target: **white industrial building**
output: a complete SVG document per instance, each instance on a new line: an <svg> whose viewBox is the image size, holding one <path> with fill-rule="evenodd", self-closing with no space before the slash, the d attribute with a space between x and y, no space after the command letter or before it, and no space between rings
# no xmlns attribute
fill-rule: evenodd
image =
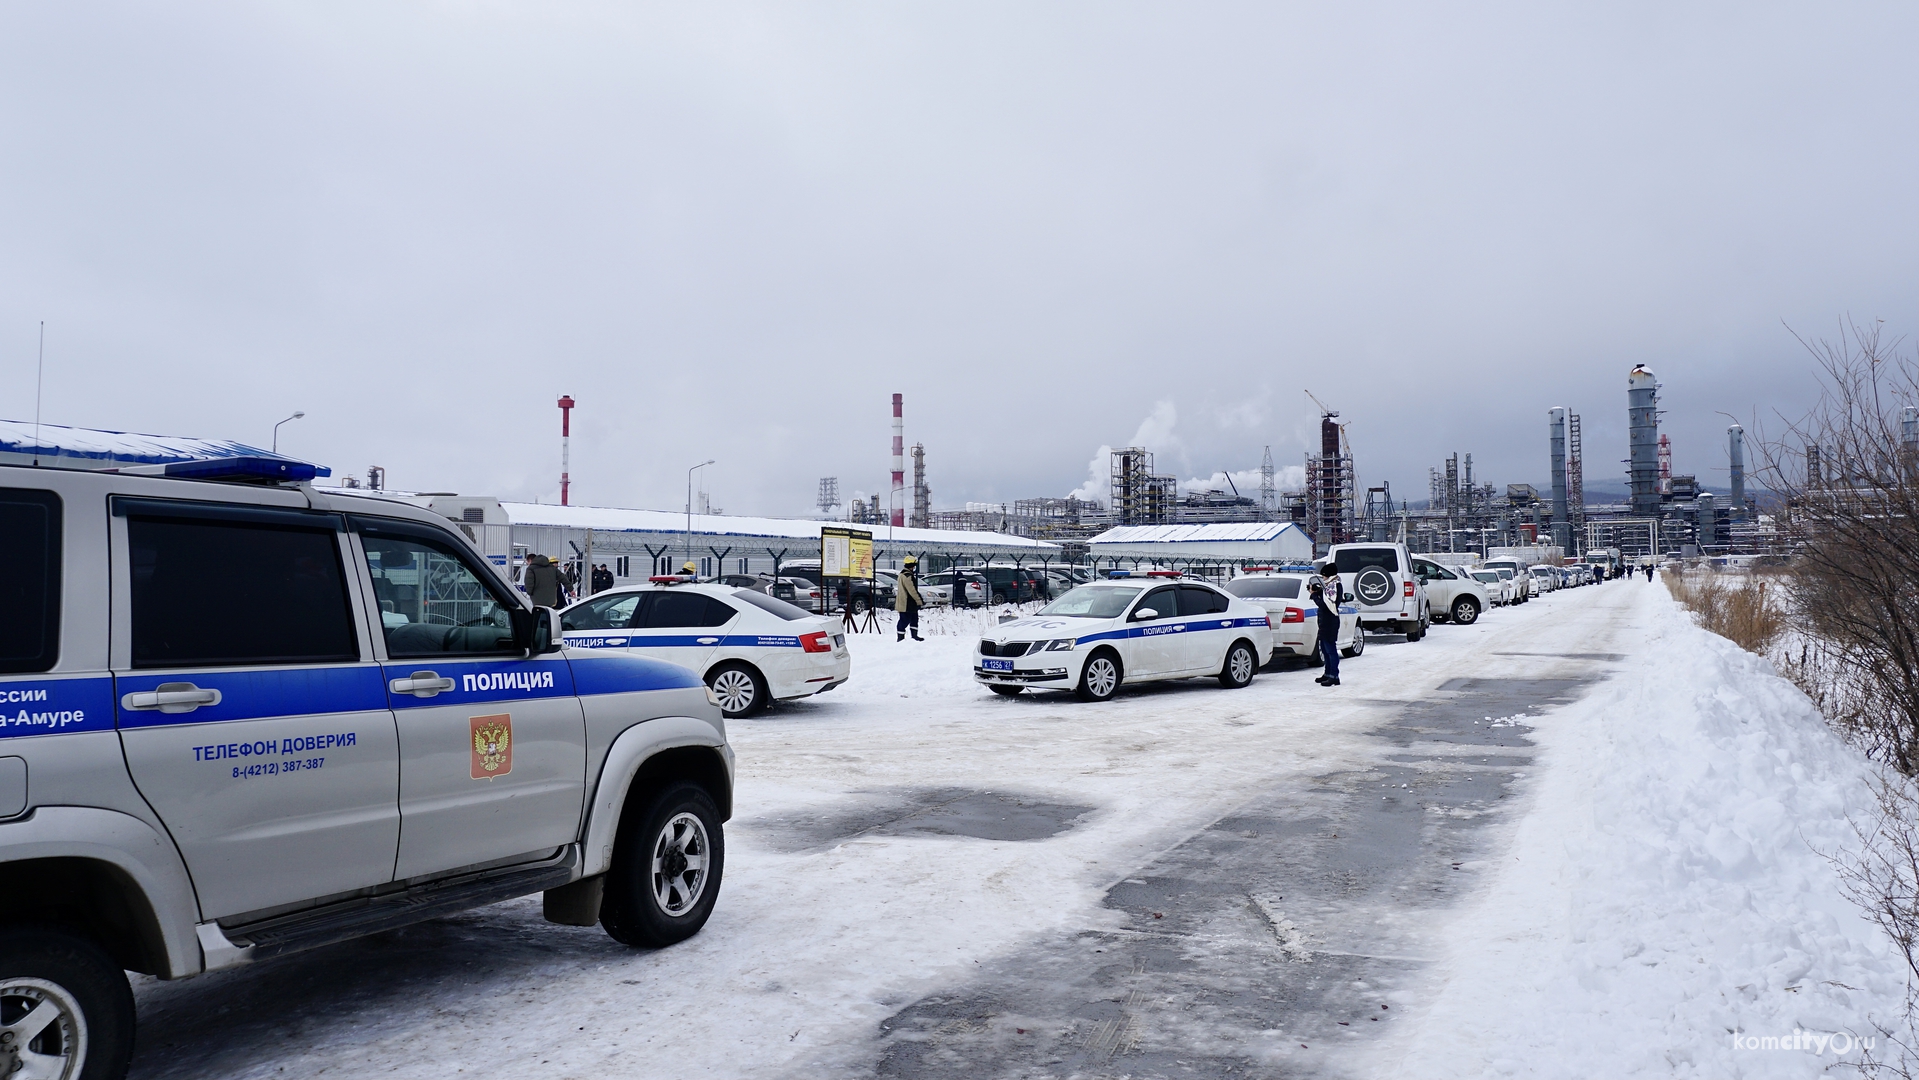
<svg viewBox="0 0 1919 1080"><path fill-rule="evenodd" d="M1152 566L1183 570L1311 563L1314 556L1314 543L1298 524L1291 521L1114 527L1088 541L1094 563L1102 569Z"/></svg>
<svg viewBox="0 0 1919 1080"><path fill-rule="evenodd" d="M349 488L325 488L328 492L399 499L431 510L457 523L493 562L506 567L535 552L565 563L585 558L608 567L620 583L676 571L690 557L703 575L775 573L775 565L820 558L820 528L845 522L693 514L690 519L683 512L517 502L448 493L392 493ZM1062 560L1058 544L991 532L874 526L851 526L873 532L876 566L895 570L905 556L1037 566L1056 565Z"/></svg>

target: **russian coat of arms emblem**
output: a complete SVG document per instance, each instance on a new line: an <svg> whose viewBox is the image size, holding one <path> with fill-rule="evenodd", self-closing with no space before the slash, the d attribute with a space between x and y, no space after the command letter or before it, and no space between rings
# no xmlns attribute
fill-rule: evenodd
<svg viewBox="0 0 1919 1080"><path fill-rule="evenodd" d="M470 717L472 746L471 775L473 779L490 779L510 773L512 768L512 729L510 713Z"/></svg>

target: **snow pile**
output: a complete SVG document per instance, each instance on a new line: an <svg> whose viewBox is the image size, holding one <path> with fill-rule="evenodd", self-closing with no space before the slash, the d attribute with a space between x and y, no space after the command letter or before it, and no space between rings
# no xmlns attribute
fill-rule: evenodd
<svg viewBox="0 0 1919 1080"><path fill-rule="evenodd" d="M1848 1032L1867 1035L1896 1018L1904 982L1891 945L1840 894L1832 867L1819 853L1845 851L1855 843L1846 816L1871 813L1870 767L1827 728L1811 704L1764 661L1699 628L1660 590L1648 589L1634 616L1648 640L1631 665L1581 702L1544 718L1535 736L1544 751L1532 801L1482 895L1443 931L1437 995L1384 1050L1394 1074L1432 1077L1505 1075L1753 1077L1813 1075L1838 1061L1851 1039L1800 1039Z"/></svg>

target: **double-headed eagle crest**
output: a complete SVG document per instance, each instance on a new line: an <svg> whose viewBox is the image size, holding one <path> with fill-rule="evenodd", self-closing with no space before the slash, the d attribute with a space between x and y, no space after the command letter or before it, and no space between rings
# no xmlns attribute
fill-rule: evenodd
<svg viewBox="0 0 1919 1080"><path fill-rule="evenodd" d="M510 713L470 718L472 742L471 777L477 779L489 779L510 773L512 766L512 730Z"/></svg>

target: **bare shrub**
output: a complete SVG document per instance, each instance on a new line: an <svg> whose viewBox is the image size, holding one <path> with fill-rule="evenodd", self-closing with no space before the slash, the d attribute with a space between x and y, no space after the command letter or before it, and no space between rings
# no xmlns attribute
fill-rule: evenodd
<svg viewBox="0 0 1919 1080"><path fill-rule="evenodd" d="M1879 328L1847 327L1838 342L1805 343L1819 372L1824 396L1804 418L1785 422L1778 437L1757 439L1759 474L1800 550L1790 566L1792 613L1804 637L1800 661L1786 668L1816 701L1835 710L1826 715L1872 757L1909 776L1919 773L1919 459L1903 425L1906 407L1919 406L1919 363L1880 336Z"/></svg>
<svg viewBox="0 0 1919 1080"><path fill-rule="evenodd" d="M1779 584L1762 579L1717 574L1710 571L1670 572L1663 575L1668 589L1679 602L1690 609L1701 626L1730 640L1747 651L1766 656L1787 625Z"/></svg>

